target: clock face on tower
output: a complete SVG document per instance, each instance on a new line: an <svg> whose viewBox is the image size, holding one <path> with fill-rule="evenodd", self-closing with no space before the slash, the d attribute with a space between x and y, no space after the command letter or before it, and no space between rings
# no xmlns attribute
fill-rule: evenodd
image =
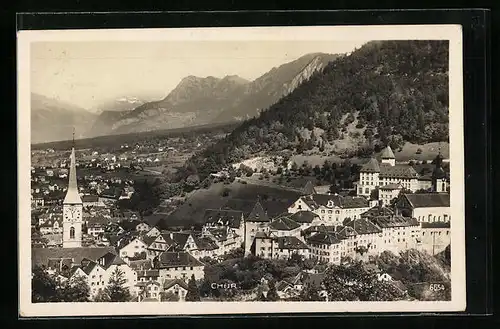
<svg viewBox="0 0 500 329"><path fill-rule="evenodd" d="M79 219L80 217L81 216L79 207L75 206L69 206L68 210L66 214L68 220L72 222L73 222Z"/></svg>

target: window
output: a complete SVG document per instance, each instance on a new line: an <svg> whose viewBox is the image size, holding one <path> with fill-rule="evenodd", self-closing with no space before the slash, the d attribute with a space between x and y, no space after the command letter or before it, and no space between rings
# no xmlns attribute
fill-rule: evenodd
<svg viewBox="0 0 500 329"><path fill-rule="evenodd" d="M75 237L75 229L76 228L72 227L70 229L70 239L74 239Z"/></svg>

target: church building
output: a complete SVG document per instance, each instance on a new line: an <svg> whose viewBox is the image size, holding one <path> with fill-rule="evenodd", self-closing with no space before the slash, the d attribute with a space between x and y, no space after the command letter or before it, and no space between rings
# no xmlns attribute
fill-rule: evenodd
<svg viewBox="0 0 500 329"><path fill-rule="evenodd" d="M428 188L428 181L423 177L411 166L407 164L396 164L394 153L388 145L382 152L380 164L376 158L371 158L360 170L360 177L357 186L357 194L363 196L369 197L371 193L376 187L397 186L401 189L405 189L414 192L418 190ZM442 167L442 162L443 158L439 152L434 161L436 166L432 175L432 191L437 192L446 192L448 188L448 178Z"/></svg>

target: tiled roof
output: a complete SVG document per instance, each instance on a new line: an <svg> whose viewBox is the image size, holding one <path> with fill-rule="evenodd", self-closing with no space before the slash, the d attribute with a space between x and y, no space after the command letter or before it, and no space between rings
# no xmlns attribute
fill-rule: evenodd
<svg viewBox="0 0 500 329"><path fill-rule="evenodd" d="M141 237L137 236L139 235L135 233L134 234L130 234L122 235L117 244L117 248L120 249L124 248L126 246L136 239L137 239L142 242L143 242L141 238Z"/></svg>
<svg viewBox="0 0 500 329"><path fill-rule="evenodd" d="M225 228L209 228L207 230L213 238L217 241L226 241L227 239L228 234L228 230Z"/></svg>
<svg viewBox="0 0 500 329"><path fill-rule="evenodd" d="M188 286L183 280L179 279L174 279L172 280L165 280L163 287L165 290L170 288L176 284L177 284L181 287L187 290L188 288Z"/></svg>
<svg viewBox="0 0 500 329"><path fill-rule="evenodd" d="M317 232L332 232L332 233L336 232L335 226L332 226L321 225L317 226L313 226L309 227L302 231L303 232L307 234Z"/></svg>
<svg viewBox="0 0 500 329"><path fill-rule="evenodd" d="M404 196L408 201L413 208L434 207L450 207L450 194L446 193L418 193L416 194L404 194Z"/></svg>
<svg viewBox="0 0 500 329"><path fill-rule="evenodd" d="M334 208L335 207L346 209L349 208L364 208L369 206L369 202L364 197L344 196L337 195L319 194L315 194L310 196L301 198L302 200L312 208L315 209L319 208L321 206Z"/></svg>
<svg viewBox="0 0 500 329"><path fill-rule="evenodd" d="M308 243L322 244L326 244L330 245L333 244L337 244L341 242L334 233L332 233L318 232L309 237L307 240Z"/></svg>
<svg viewBox="0 0 500 329"><path fill-rule="evenodd" d="M99 199L97 195L84 195L83 197L82 195L82 200L84 203L87 202L98 202L98 198Z"/></svg>
<svg viewBox="0 0 500 329"><path fill-rule="evenodd" d="M81 264L82 259L86 258L95 261L109 252L117 254L113 247L93 247L89 248L85 247L79 248L32 248L32 264L35 265L35 264L47 266L49 259L58 259L56 258L73 259L73 264Z"/></svg>
<svg viewBox="0 0 500 329"><path fill-rule="evenodd" d="M423 222L422 221L421 226L423 229L440 228L450 228L450 222Z"/></svg>
<svg viewBox="0 0 500 329"><path fill-rule="evenodd" d="M360 172L367 173L373 173L380 172L380 167L378 162L375 158L371 158L370 160L361 167Z"/></svg>
<svg viewBox="0 0 500 329"><path fill-rule="evenodd" d="M134 260L129 262L129 266L133 269L137 271L140 270L148 270L152 268L152 263L151 261L147 259L142 259L144 260Z"/></svg>
<svg viewBox="0 0 500 329"><path fill-rule="evenodd" d="M198 250L212 250L219 249L219 248L215 242L211 239L207 237L194 237L195 242Z"/></svg>
<svg viewBox="0 0 500 329"><path fill-rule="evenodd" d="M394 210L390 208L386 207L382 207L376 206L372 208L371 208L365 212L360 215L362 217L367 217L386 216L390 216L394 215Z"/></svg>
<svg viewBox="0 0 500 329"><path fill-rule="evenodd" d="M300 227L300 224L299 224L293 220L286 216L284 216L276 219L272 221L269 225L270 228L276 230L284 231L288 231L296 229Z"/></svg>
<svg viewBox="0 0 500 329"><path fill-rule="evenodd" d="M386 185L380 187L381 190L394 190L403 189L403 186L400 184L395 183Z"/></svg>
<svg viewBox="0 0 500 329"><path fill-rule="evenodd" d="M290 283L284 280L280 280L275 286L277 291L283 291L287 288L290 288L294 286Z"/></svg>
<svg viewBox="0 0 500 329"><path fill-rule="evenodd" d="M194 266L203 266L204 264L199 261L187 252L163 252L158 258L158 267L161 268L177 267L181 266L185 266L189 267Z"/></svg>
<svg viewBox="0 0 500 329"><path fill-rule="evenodd" d="M284 237L280 237L276 238L277 241L280 249L309 249L308 246L296 237L292 236L282 236Z"/></svg>
<svg viewBox="0 0 500 329"><path fill-rule="evenodd" d="M71 258L56 258L54 259L48 259L47 264L47 268L57 270L64 268L62 267L70 268L72 268L71 267L73 263L73 259Z"/></svg>
<svg viewBox="0 0 500 329"><path fill-rule="evenodd" d="M381 156L381 158L384 159L395 159L395 156L390 146L388 146L382 151Z"/></svg>
<svg viewBox="0 0 500 329"><path fill-rule="evenodd" d="M346 208L364 208L369 206L369 201L363 197L345 196L341 198L341 207L345 209Z"/></svg>
<svg viewBox="0 0 500 329"><path fill-rule="evenodd" d="M157 281L149 279L151 280L147 281L143 281L137 282L136 286L139 287L145 287L151 285L161 286L161 284Z"/></svg>
<svg viewBox="0 0 500 329"><path fill-rule="evenodd" d="M290 216L291 219L298 223L311 223L315 218L319 218L319 216L313 212L309 211L299 211Z"/></svg>
<svg viewBox="0 0 500 329"><path fill-rule="evenodd" d="M261 203L257 202L249 215L246 220L250 222L269 222L270 220Z"/></svg>
<svg viewBox="0 0 500 329"><path fill-rule="evenodd" d="M259 231L255 233L255 238L260 238L264 239L268 238L272 238L272 237L269 233L260 231Z"/></svg>
<svg viewBox="0 0 500 329"><path fill-rule="evenodd" d="M109 220L103 217L97 216L96 217L92 217L88 219L87 227L100 227L105 226L108 222Z"/></svg>
<svg viewBox="0 0 500 329"><path fill-rule="evenodd" d="M83 258L82 263L84 262L87 264L83 265L83 263L81 268L85 274L89 275L95 267L99 266L97 263L91 260L85 259L84 260ZM86 262L87 261L89 262Z"/></svg>
<svg viewBox="0 0 500 329"><path fill-rule="evenodd" d="M345 226L338 232L337 237L340 239L345 239L352 236L356 236L357 234L357 233L352 227L348 226Z"/></svg>
<svg viewBox="0 0 500 329"><path fill-rule="evenodd" d="M216 223L221 225L228 226L234 228L239 228L243 214L243 211L224 209L207 209L204 214L203 221L205 223Z"/></svg>
<svg viewBox="0 0 500 329"><path fill-rule="evenodd" d="M172 238L170 238L170 234L169 233L165 234L162 234L162 237L168 242L173 240L175 243L176 244L181 247L184 247L191 233L177 232L172 232ZM167 240L167 238L168 237L169 240ZM167 235L167 237L166 236L164 235Z"/></svg>
<svg viewBox="0 0 500 329"><path fill-rule="evenodd" d="M374 224L372 222L365 218L360 218L352 220L350 222L345 225L352 228L356 231L357 234L367 234L380 233L381 229Z"/></svg>
<svg viewBox="0 0 500 329"><path fill-rule="evenodd" d="M316 191L312 182L311 181L307 181L307 182L303 188L302 191L303 194L308 195L315 194L316 192Z"/></svg>
<svg viewBox="0 0 500 329"><path fill-rule="evenodd" d="M370 221L376 225L381 228L395 227L399 227L418 226L419 224L417 220L413 218L409 218L400 216L380 216L376 217L373 217L369 219Z"/></svg>
<svg viewBox="0 0 500 329"><path fill-rule="evenodd" d="M325 277L325 273L314 273L300 272L296 277L293 283L296 284L300 284L306 286L310 286L318 288L320 287Z"/></svg>
<svg viewBox="0 0 500 329"><path fill-rule="evenodd" d="M402 164L398 164L394 166L387 164L380 164L380 171L379 178L398 178L405 179L418 178L418 174L413 167L408 165Z"/></svg>

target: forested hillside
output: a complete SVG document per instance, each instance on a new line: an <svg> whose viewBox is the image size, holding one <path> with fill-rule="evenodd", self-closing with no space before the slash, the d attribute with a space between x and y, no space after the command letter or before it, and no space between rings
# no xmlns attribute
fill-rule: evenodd
<svg viewBox="0 0 500 329"><path fill-rule="evenodd" d="M259 152L276 152L286 149L300 152L343 138L347 134L346 127L355 122L356 128L363 132L360 138L369 152L380 145L393 144L398 147L404 142L423 143L448 140L448 41L379 41L368 43L350 55L338 58L282 99L255 118L246 121L223 140L209 147L186 162L186 174L196 171L203 176L226 165ZM303 130L310 131L314 130L321 135L311 134L312 138L304 137Z"/></svg>

